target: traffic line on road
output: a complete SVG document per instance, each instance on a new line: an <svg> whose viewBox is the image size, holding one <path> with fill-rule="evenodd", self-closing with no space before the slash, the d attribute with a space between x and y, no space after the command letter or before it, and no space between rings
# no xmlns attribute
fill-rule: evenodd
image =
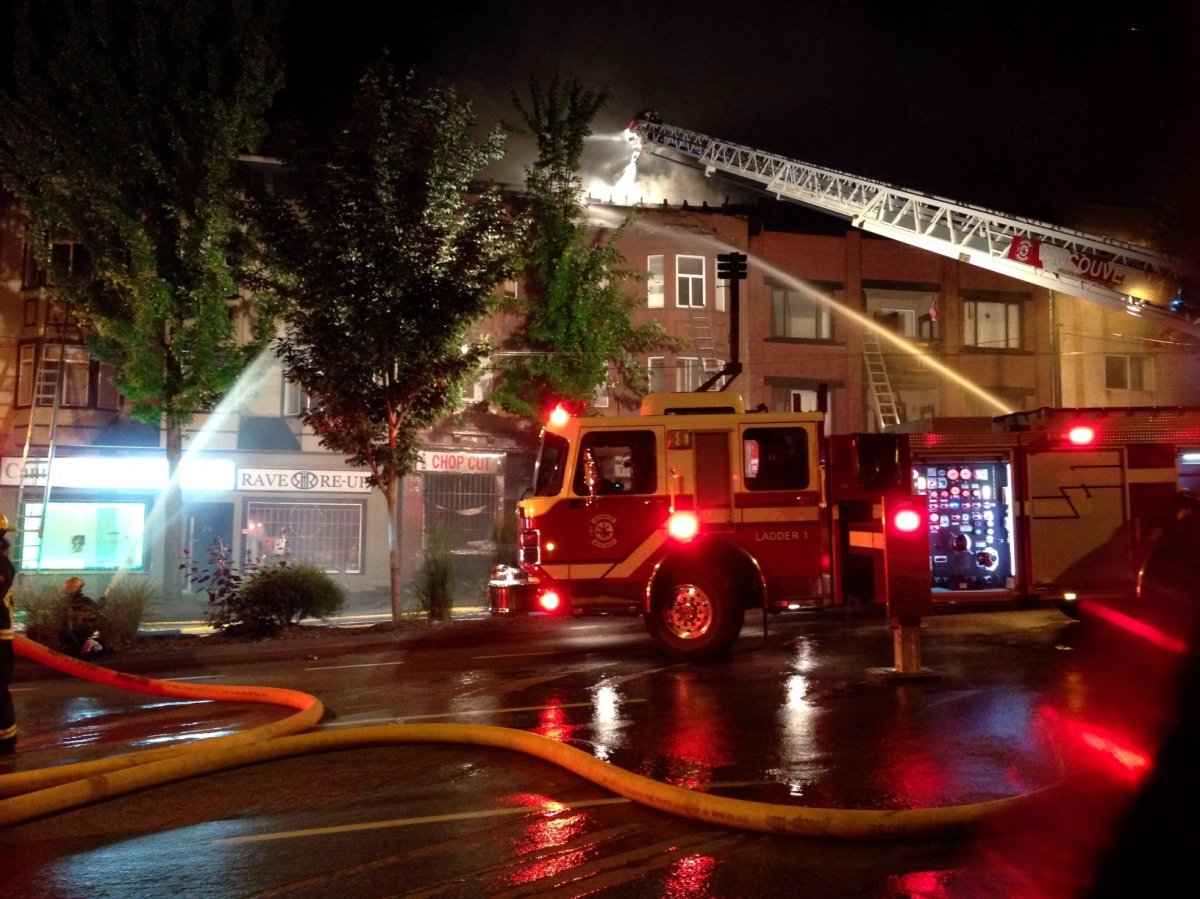
<svg viewBox="0 0 1200 899"><path fill-rule="evenodd" d="M414 721L447 718L454 718L467 715L500 714L517 712L544 711L548 709L589 708L595 706L594 702L561 703L549 707L544 705L521 707L513 707L494 709L461 710L453 712L432 714L325 722L319 725L320 728L353 727L383 724L397 724ZM622 704L629 703L640 703L648 700L636 699L621 700Z"/></svg>
<svg viewBox="0 0 1200 899"><path fill-rule="evenodd" d="M391 661L371 663L361 663L338 665L316 666L308 667L302 670L309 671L336 670L350 668L358 668L375 667L392 666L404 664L404 660Z"/></svg>
<svg viewBox="0 0 1200 899"><path fill-rule="evenodd" d="M353 824L240 836L219 838L212 841L212 845L233 845L330 835L409 826L446 823L520 815L536 814L543 817L547 811L542 807L520 806L438 815L419 816ZM563 802L557 811L568 812L588 808L631 803L630 799L623 797L608 797L589 800ZM750 786L762 786L764 782L742 782L716 783L710 785L710 789L728 789Z"/></svg>

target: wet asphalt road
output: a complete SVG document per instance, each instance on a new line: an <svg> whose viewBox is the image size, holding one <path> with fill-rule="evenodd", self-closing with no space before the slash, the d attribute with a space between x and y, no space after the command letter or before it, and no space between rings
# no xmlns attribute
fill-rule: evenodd
<svg viewBox="0 0 1200 899"><path fill-rule="evenodd" d="M928 678L893 679L891 635L884 620L834 614L771 620L768 636L753 615L729 659L702 666L673 664L656 653L638 620L464 622L417 637L360 640L354 649L302 645L291 659L257 661L254 653L189 653L177 666L151 675L200 683L282 686L317 695L328 709L321 731L407 721L493 724L541 733L631 771L692 789L756 801L836 808L920 808L972 803L1055 788L1048 796L961 839L873 841L795 837L721 828L633 804L547 762L499 749L449 744L388 746L304 755L169 784L6 828L0 896L401 896L1060 897L1081 895L1171 714L1151 665L1124 666L1125 649L1049 609L940 615L925 619L921 642ZM0 775L183 741L194 743L281 717L274 707L167 700L52 676L17 683L14 695L23 732L18 757L0 762Z"/></svg>

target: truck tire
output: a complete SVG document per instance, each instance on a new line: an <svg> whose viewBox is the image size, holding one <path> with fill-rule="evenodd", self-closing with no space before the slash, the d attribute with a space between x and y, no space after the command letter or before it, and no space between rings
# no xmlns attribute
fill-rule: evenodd
<svg viewBox="0 0 1200 899"><path fill-rule="evenodd" d="M725 577L709 571L700 571L694 574L680 573L671 577L656 591L653 606L646 619L649 632L658 646L673 658L684 661L707 661L726 652L738 637L744 622L744 610Z"/></svg>

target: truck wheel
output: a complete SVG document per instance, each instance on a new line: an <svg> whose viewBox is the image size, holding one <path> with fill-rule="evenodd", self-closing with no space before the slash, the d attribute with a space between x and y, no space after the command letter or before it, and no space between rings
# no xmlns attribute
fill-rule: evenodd
<svg viewBox="0 0 1200 899"><path fill-rule="evenodd" d="M680 575L672 577L656 594L653 607L647 618L648 629L655 642L671 657L685 661L703 661L711 659L726 651L738 637L744 622L744 610L724 578L709 572L700 572L692 576Z"/></svg>

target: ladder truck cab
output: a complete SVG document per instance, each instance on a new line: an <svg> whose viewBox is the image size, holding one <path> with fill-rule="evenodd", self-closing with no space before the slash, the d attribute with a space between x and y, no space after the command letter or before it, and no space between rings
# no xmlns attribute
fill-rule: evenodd
<svg viewBox="0 0 1200 899"><path fill-rule="evenodd" d="M899 426L908 434L917 492L928 500L933 602L968 602L989 597L1051 602L1076 619L1089 609L1124 610L1138 615L1136 592L1141 565L1162 535L1170 530L1186 496L1200 488L1200 408L1171 407L1047 408L989 418L928 419Z"/></svg>
<svg viewBox="0 0 1200 899"><path fill-rule="evenodd" d="M896 615L918 615L928 610L930 591L925 499L914 495L906 439L900 435L823 436L825 413L747 412L736 393L649 394L637 416L577 417L558 406L543 430L532 486L517 507L519 564L528 580L524 588L490 592L492 613L641 614L654 640L669 656L687 660L709 659L729 648L741 632L747 608L771 612L845 603L848 583L870 591ZM883 524L885 511L898 513L904 529L893 539Z"/></svg>

